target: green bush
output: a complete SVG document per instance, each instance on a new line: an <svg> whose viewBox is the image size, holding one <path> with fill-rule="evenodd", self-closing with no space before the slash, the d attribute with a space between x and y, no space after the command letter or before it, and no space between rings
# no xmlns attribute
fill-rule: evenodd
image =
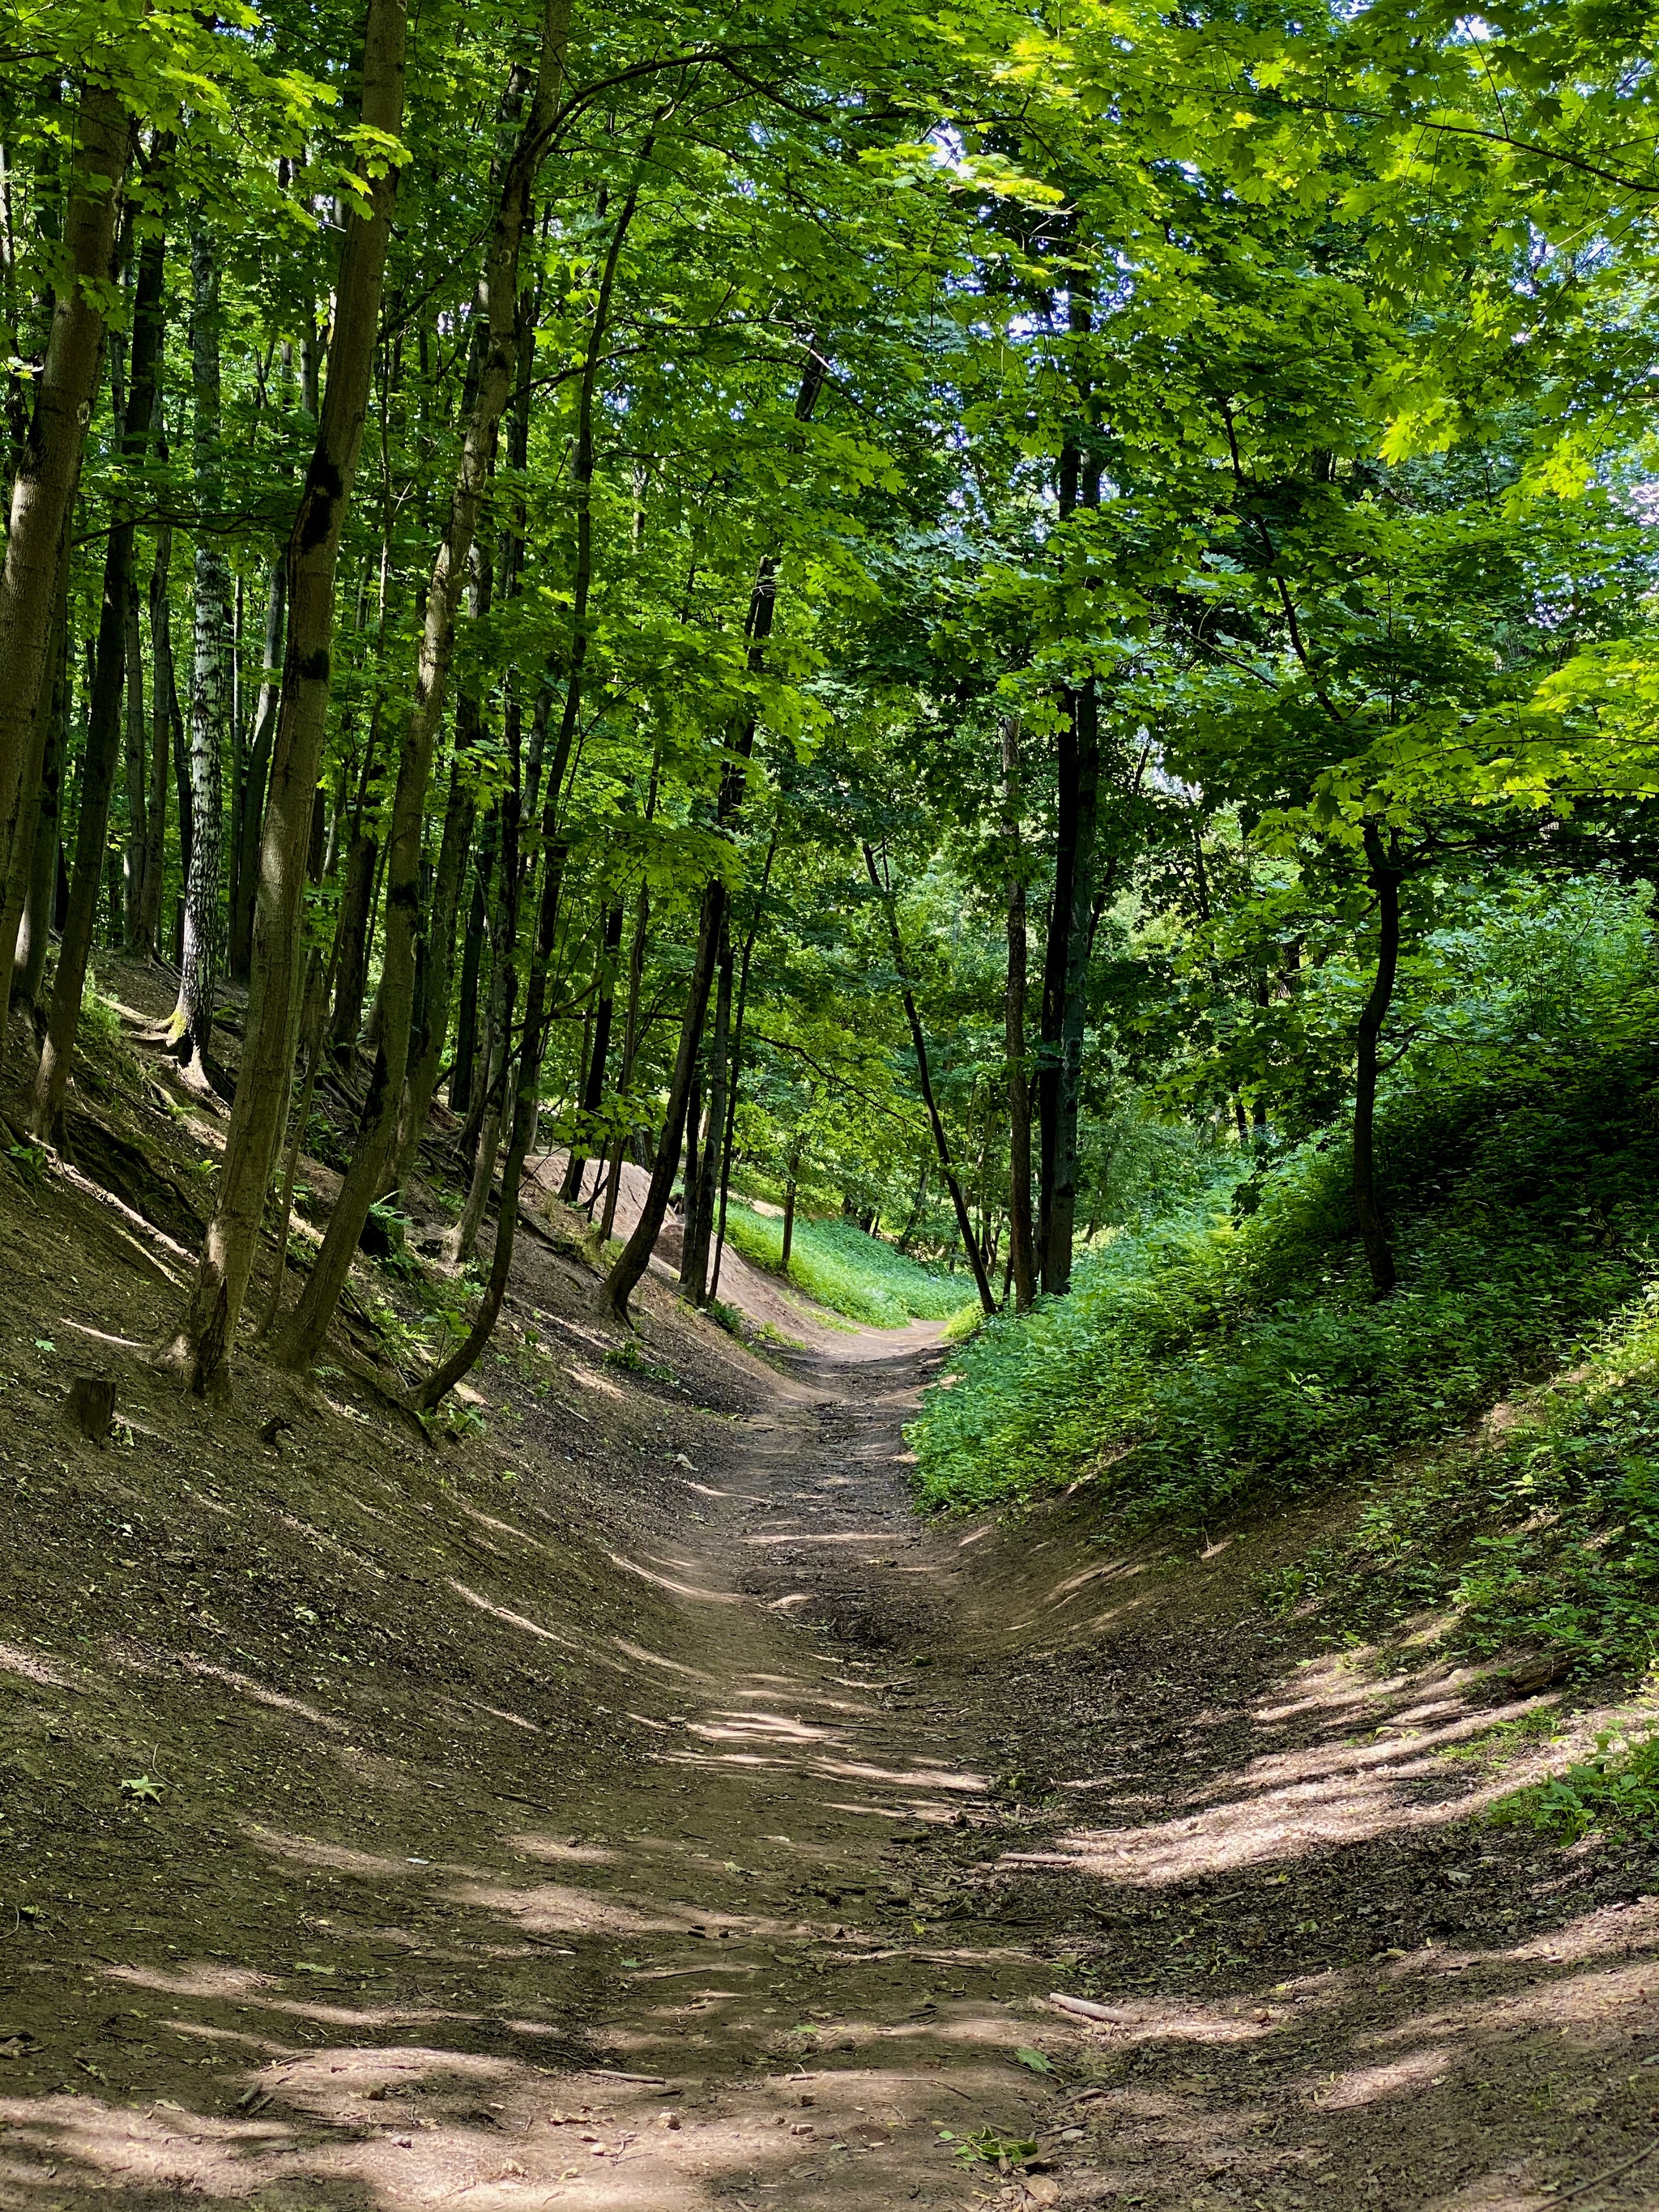
<svg viewBox="0 0 1659 2212"><path fill-rule="evenodd" d="M817 1220L798 1216L794 1224L788 1276L805 1293L830 1310L872 1326L902 1328L912 1318L948 1319L962 1308L962 1286L935 1275L884 1241L842 1219ZM726 1238L745 1260L776 1273L781 1268L782 1222L735 1201L728 1207Z"/></svg>

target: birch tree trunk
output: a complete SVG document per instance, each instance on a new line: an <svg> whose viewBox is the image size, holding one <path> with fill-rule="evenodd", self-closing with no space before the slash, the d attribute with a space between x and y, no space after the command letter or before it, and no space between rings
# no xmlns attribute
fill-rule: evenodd
<svg viewBox="0 0 1659 2212"><path fill-rule="evenodd" d="M212 1025L220 946L219 900L223 842L222 758L231 717L231 579L221 544L210 527L197 539L194 560L194 642L189 743L192 831L191 860L186 877L183 956L178 997L167 1038L195 1081L206 1085L206 1053ZM193 453L198 509L212 525L221 499L221 308L219 272L213 241L199 216L191 231Z"/></svg>
<svg viewBox="0 0 1659 2212"><path fill-rule="evenodd" d="M640 1036L640 1011L650 908L648 887L643 881L639 889L629 968L629 986L617 1090L624 1103L629 1098ZM627 1130L619 1127L614 1137L611 1152L607 1185L599 1231L601 1245L611 1240L619 1195ZM654 772L646 818L653 818L656 793Z"/></svg>
<svg viewBox="0 0 1659 2212"><path fill-rule="evenodd" d="M144 948L153 958L161 957L161 924L165 864L165 834L176 695L172 655L168 590L172 540L172 526L164 523L157 531L149 591L151 684L151 721L140 929Z"/></svg>
<svg viewBox="0 0 1659 2212"><path fill-rule="evenodd" d="M338 555L364 431L398 173L389 163L373 179L367 210L346 215L326 383L313 449L288 549L289 637L260 849L246 1032L226 1147L191 1297L179 1330L160 1356L203 1393L225 1372L252 1270L290 1073L294 1006L305 969L304 889L331 680L331 646ZM403 129L407 0L369 0L362 50L361 121L393 141Z"/></svg>
<svg viewBox="0 0 1659 2212"><path fill-rule="evenodd" d="M392 1187L401 1192L411 1174L436 1087L448 1026L459 899L475 826L477 757L484 741L483 708L475 682L464 685L458 696L453 760L426 931L420 957L417 1018L412 1034L413 1059L405 1089ZM469 618L476 623L489 614L492 568L482 543L475 542L469 566Z"/></svg>

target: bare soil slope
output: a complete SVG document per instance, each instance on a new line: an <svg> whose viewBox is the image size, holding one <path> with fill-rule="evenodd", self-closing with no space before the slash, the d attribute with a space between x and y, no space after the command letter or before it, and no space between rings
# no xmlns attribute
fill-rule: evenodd
<svg viewBox="0 0 1659 2212"><path fill-rule="evenodd" d="M901 1425L941 1357L932 1334L779 1327L803 1345L764 1364L647 1281L634 1350L598 1322L574 1222L523 1238L510 1306L460 1437L420 1439L387 1410L392 1288L366 1267L351 1321L312 1391L247 1360L228 1407L189 1401L142 1359L173 1311L215 1116L109 1049L83 1096L82 1173L0 1172L0 2208L236 2206L295 2212L565 2205L605 2212L876 2212L916 2204L1507 2208L1655 2202L1659 1968L1651 1863L1594 1842L1564 1855L1477 1821L1528 1699L1420 1660L1313 1648L1255 1602L1257 1574L1307 1536L1283 1523L1188 1558L1099 1545L1083 1498L1006 1528L921 1524L909 1511ZM70 1379L98 1370L115 1383L118 1440L88 1444L61 1415ZM94 1159L149 1212L101 1193Z"/></svg>

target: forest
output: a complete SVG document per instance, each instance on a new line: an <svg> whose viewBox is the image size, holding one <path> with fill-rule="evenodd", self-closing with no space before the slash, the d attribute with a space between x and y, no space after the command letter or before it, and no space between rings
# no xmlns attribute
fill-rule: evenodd
<svg viewBox="0 0 1659 2212"><path fill-rule="evenodd" d="M1105 1239L1232 1182L1233 1249L1208 1254L1217 1323L1253 1331L1276 1218L1321 1224L1360 1351L1370 1299L1479 1342L1450 1384L1469 1403L1638 1283L1647 1178L1584 1086L1643 1087L1651 787L1648 501L1644 25L1612 11L1542 7L1493 26L1384 5L1328 21L1089 11L1042 27L1014 17L577 21L554 5L539 17L322 20L22 9L7 31L3 267L9 523L0 621L9 1008L36 1038L8 1121L20 1149L60 1144L97 952L109 945L177 971L167 1048L232 1107L195 1282L167 1355L199 1392L233 1364L259 1244L289 1237L293 1158L321 1095L343 1107L339 1187L303 1279L259 1330L289 1365L316 1358L371 1212L398 1206L443 1106L467 1187L453 1257L538 1144L568 1147L566 1191L608 1232L624 1158L651 1174L644 1213L604 1285L621 1316L678 1182L689 1296L708 1301L733 1177L959 1266L987 1317L1093 1288ZM1468 1272L1425 1200L1490 1176L1502 1279L1529 1235L1614 1251L1489 1313L1431 1316ZM465 1341L416 1391L434 1407L486 1342L511 1262L510 1228ZM215 1071L215 1009L228 987L246 994L236 1082ZM1016 1332L970 1370L976 1382L1034 1358Z"/></svg>
<svg viewBox="0 0 1659 2212"><path fill-rule="evenodd" d="M1646 1695L1659 1632L1659 477L1654 472L1659 108L1654 17L1619 0L1513 0L1478 17L1419 0L1299 9L1269 0L769 5L247 0L8 0L0 15L0 295L6 531L0 598L0 1216L10 1218L14 1388L59 1357L49 1302L74 1285L82 1338L126 1362L92 1440L132 1401L165 1430L238 1421L269 1457L343 1389L415 1455L475 1448L495 1378L544 1353L550 1253L587 1286L561 1326L605 1389L643 1406L725 1335L751 1379L867 1331L927 1352L886 1451L916 1525L1040 1527L1201 1563L1272 1522L1250 1618L1327 1653L1425 1637L1449 1668L1525 1662L1513 1692ZM1505 1802L1528 1834L1650 1836L1659 1820L1659 1740L1607 1726L1573 1769ZM31 1224L90 1194L161 1286L139 1322L83 1245ZM1039 2137L1004 2130L981 2163L1042 2204ZM574 1466L589 1414L575 1409L549 1450Z"/></svg>

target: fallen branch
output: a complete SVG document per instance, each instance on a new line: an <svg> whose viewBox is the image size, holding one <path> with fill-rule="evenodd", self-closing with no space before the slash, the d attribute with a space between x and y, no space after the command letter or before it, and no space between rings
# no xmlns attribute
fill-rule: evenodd
<svg viewBox="0 0 1659 2212"><path fill-rule="evenodd" d="M1085 1999L1074 1997L1062 1993L1050 1993L1047 2000L1049 2004L1062 2011L1091 2021L1118 2024L1119 2014L1109 2007Z"/></svg>
<svg viewBox="0 0 1659 2212"><path fill-rule="evenodd" d="M1551 2201L1556 2203L1565 2202L1624 2173L1640 2163L1659 2148L1659 2138L1656 2138L1638 2151L1625 2160L1568 2190L1559 2191Z"/></svg>

